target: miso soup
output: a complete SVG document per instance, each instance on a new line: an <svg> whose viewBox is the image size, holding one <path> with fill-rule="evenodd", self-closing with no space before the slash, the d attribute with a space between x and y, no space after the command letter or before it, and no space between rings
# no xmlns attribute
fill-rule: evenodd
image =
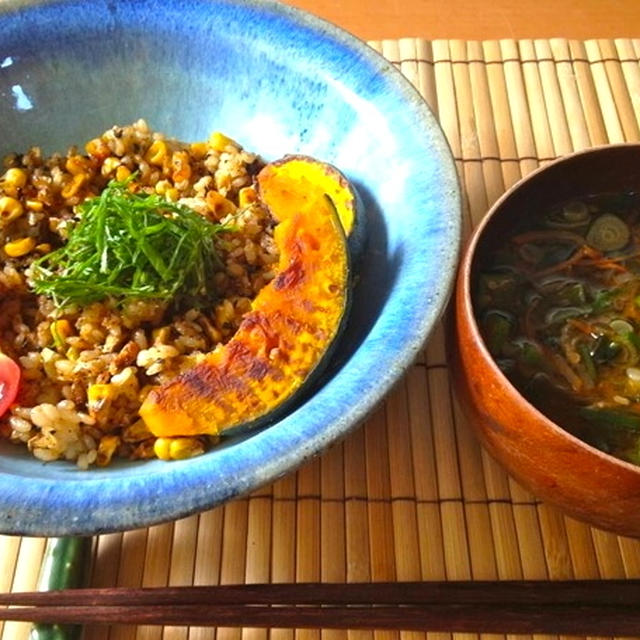
<svg viewBox="0 0 640 640"><path fill-rule="evenodd" d="M498 365L519 391L535 406L563 428L603 451L635 464L640 464L640 200L637 193L591 196L577 201L565 202L527 217L482 264L474 289L474 302L477 320L487 346Z"/></svg>

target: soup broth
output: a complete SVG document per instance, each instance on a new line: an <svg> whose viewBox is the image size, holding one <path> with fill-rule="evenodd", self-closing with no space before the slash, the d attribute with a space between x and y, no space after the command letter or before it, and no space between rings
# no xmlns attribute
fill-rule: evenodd
<svg viewBox="0 0 640 640"><path fill-rule="evenodd" d="M483 261L475 287L474 302L477 320L487 346L502 371L528 400L563 428L603 451L635 464L640 464L640 196L634 193L590 196L581 200L563 202L545 211L529 216Z"/></svg>

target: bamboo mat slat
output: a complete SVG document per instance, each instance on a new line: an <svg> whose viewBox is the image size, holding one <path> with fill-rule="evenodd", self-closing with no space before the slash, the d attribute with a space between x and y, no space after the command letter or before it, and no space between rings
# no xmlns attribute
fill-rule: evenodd
<svg viewBox="0 0 640 640"><path fill-rule="evenodd" d="M174 522L138 530L100 536L95 540L92 587L308 581L347 582L388 580L622 578L640 578L640 540L615 536L574 520L529 494L480 448L469 429L451 388L445 344L446 313L412 367L361 429L297 471L252 494L215 509ZM478 42L405 38L369 43L399 68L428 102L446 134L458 169L463 195L463 231L465 236L507 188L540 165L562 154L603 143L640 140L640 40L502 40ZM368 632L119 626L87 628L84 640L475 640L474 634ZM0 536L0 590L30 590L36 585L45 539ZM0 640L28 640L29 626L23 623L6 623L0 626ZM499 635L482 635L482 639L505 638Z"/></svg>

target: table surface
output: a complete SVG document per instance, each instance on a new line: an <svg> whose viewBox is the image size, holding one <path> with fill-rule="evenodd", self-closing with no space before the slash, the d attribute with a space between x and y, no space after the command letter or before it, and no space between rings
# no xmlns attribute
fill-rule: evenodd
<svg viewBox="0 0 640 640"><path fill-rule="evenodd" d="M336 24L365 40L411 36L429 39L447 38L472 40L514 38L546 38L559 37L582 39L595 38L636 37L640 35L640 0L490 0L490 2L473 0L285 0L286 4L298 7Z"/></svg>

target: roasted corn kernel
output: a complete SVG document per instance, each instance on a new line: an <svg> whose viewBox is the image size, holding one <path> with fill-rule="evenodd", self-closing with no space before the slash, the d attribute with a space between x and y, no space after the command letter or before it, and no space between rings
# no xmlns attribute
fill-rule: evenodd
<svg viewBox="0 0 640 640"><path fill-rule="evenodd" d="M238 193L238 199L240 208L243 208L257 201L257 193L254 187L250 186L241 188Z"/></svg>
<svg viewBox="0 0 640 640"><path fill-rule="evenodd" d="M109 156L103 161L101 169L101 173L103 176L107 176L114 172L120 165L120 159L113 156Z"/></svg>
<svg viewBox="0 0 640 640"><path fill-rule="evenodd" d="M121 165L117 167L116 172L116 180L120 181L121 182L125 180L131 175L131 171L126 166L122 165Z"/></svg>
<svg viewBox="0 0 640 640"><path fill-rule="evenodd" d="M103 408L105 404L116 394L112 384L90 384L87 390L87 405L90 415L94 416L98 412Z"/></svg>
<svg viewBox="0 0 640 640"><path fill-rule="evenodd" d="M12 222L21 216L24 212L24 208L20 201L10 196L2 196L0 199L0 228Z"/></svg>
<svg viewBox="0 0 640 640"><path fill-rule="evenodd" d="M68 157L65 163L65 167L68 172L75 176L76 175L84 173L88 171L90 167L89 159L79 155L73 155Z"/></svg>
<svg viewBox="0 0 640 640"><path fill-rule="evenodd" d="M9 242L4 245L4 250L8 257L15 258L25 256L33 250L36 244L36 239L31 237L21 238L21 239Z"/></svg>
<svg viewBox="0 0 640 640"><path fill-rule="evenodd" d="M24 187L27 181L27 173L24 169L18 168L9 168L5 173L2 179L3 186L9 186L14 187L18 189Z"/></svg>
<svg viewBox="0 0 640 640"><path fill-rule="evenodd" d="M228 214L236 212L236 207L234 203L223 196L219 192L214 190L211 190L206 193L205 199L207 206L217 219L222 218Z"/></svg>
<svg viewBox="0 0 640 640"><path fill-rule="evenodd" d="M155 192L160 195L164 195L166 192L171 186L171 185L170 181L166 180L160 180L156 183L155 188Z"/></svg>
<svg viewBox="0 0 640 640"><path fill-rule="evenodd" d="M170 460L170 448L171 438L157 438L154 443L154 452L157 458L164 460Z"/></svg>
<svg viewBox="0 0 640 640"><path fill-rule="evenodd" d="M204 449L202 442L195 438L184 437L182 438L175 438L171 441L169 450L171 459L175 460L192 458L203 453Z"/></svg>
<svg viewBox="0 0 640 640"><path fill-rule="evenodd" d="M96 461L97 466L107 466L110 462L120 443L120 438L115 435L106 435L101 438L98 447Z"/></svg>
<svg viewBox="0 0 640 640"><path fill-rule="evenodd" d="M69 182L62 188L61 192L61 196L65 199L69 199L76 195L80 189L87 179L87 174L80 173L75 175L74 175L70 182Z"/></svg>
<svg viewBox="0 0 640 640"><path fill-rule="evenodd" d="M208 142L210 147L216 151L220 152L224 151L226 147L230 145L236 148L240 148L240 146L232 139L220 132L216 131L211 134Z"/></svg>
<svg viewBox="0 0 640 640"><path fill-rule="evenodd" d="M25 202L26 207L31 211L38 212L42 212L44 208L44 204L40 200L34 199L27 199Z"/></svg>
<svg viewBox="0 0 640 640"><path fill-rule="evenodd" d="M89 155L102 160L108 157L111 153L111 151L106 141L105 141L100 138L96 138L91 140L85 145L85 149Z"/></svg>
<svg viewBox="0 0 640 640"><path fill-rule="evenodd" d="M167 146L165 141L161 140L156 140L149 147L144 157L146 161L157 166L162 166L167 155Z"/></svg>
<svg viewBox="0 0 640 640"><path fill-rule="evenodd" d="M154 445L154 453L159 459L166 460L177 460L191 458L204 453L204 447L201 441L196 438L185 437L165 438L156 438Z"/></svg>
<svg viewBox="0 0 640 640"><path fill-rule="evenodd" d="M193 157L197 159L201 159L207 154L208 146L206 142L195 142L191 143L189 148Z"/></svg>

